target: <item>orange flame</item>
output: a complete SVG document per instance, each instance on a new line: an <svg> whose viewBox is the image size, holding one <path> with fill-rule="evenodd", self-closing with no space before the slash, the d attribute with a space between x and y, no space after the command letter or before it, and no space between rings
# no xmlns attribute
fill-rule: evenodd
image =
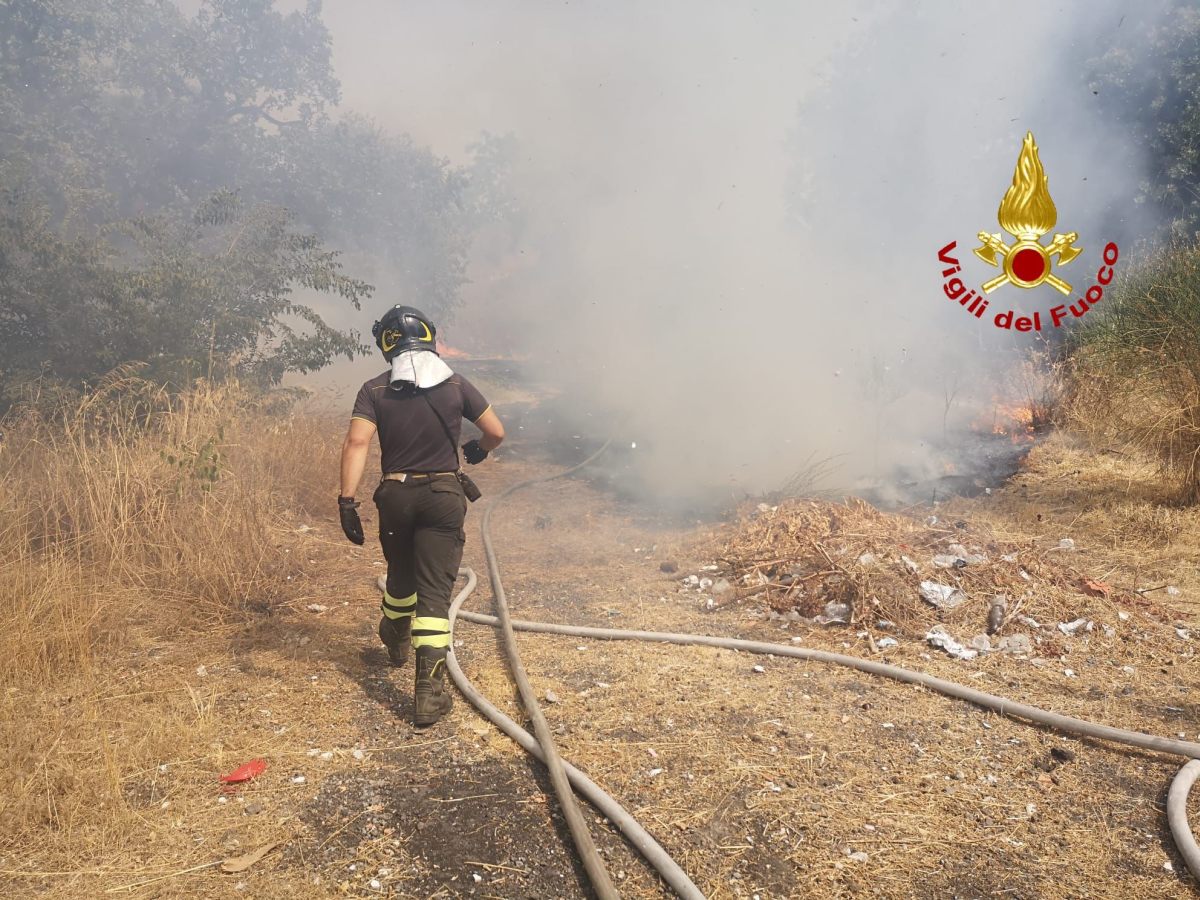
<svg viewBox="0 0 1200 900"><path fill-rule="evenodd" d="M1021 444L1033 441L1035 435L1034 412L1028 404L1014 404L996 398L994 406L990 412L982 414L972 425L974 431L1009 437L1013 444Z"/></svg>
<svg viewBox="0 0 1200 900"><path fill-rule="evenodd" d="M472 355L468 352L439 341L438 344L438 354L444 358L451 359L470 359Z"/></svg>
<svg viewBox="0 0 1200 900"><path fill-rule="evenodd" d="M1032 133L1027 132L1015 169L1012 183L1001 202L998 213L999 224L1008 232L1019 239L1035 240L1052 229L1057 221L1057 210L1048 190L1048 179L1044 171Z"/></svg>

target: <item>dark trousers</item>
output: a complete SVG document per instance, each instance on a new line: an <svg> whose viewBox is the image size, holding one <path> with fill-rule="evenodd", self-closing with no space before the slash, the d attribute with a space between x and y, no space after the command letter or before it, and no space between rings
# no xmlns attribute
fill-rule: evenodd
<svg viewBox="0 0 1200 900"><path fill-rule="evenodd" d="M379 537L388 566L386 593L383 600L383 615L393 620L411 616L412 646L448 647L450 640L448 613L454 584L462 558L465 539L464 525L467 502L457 478L452 475L436 475L404 481L382 481L374 496L379 515Z"/></svg>

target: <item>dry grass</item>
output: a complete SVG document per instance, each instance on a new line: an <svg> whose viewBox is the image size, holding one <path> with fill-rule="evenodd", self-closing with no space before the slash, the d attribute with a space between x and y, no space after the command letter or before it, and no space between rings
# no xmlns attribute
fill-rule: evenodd
<svg viewBox="0 0 1200 900"><path fill-rule="evenodd" d="M1099 446L1115 444L1121 451L1136 450L1155 460L1173 481L1176 500L1190 505L1200 501L1200 296L1200 244L1161 248L1134 261L1114 282L1111 299L1106 299L1103 314L1087 321L1072 338L1074 346L1068 369L1066 417L1074 430L1086 434Z"/></svg>
<svg viewBox="0 0 1200 900"><path fill-rule="evenodd" d="M145 834L139 791L165 797L158 763L203 755L220 736L212 695L177 681L145 684L138 670L172 656L187 664L209 644L229 639L230 630L292 599L286 592L297 570L288 548L288 515L328 499L313 471L335 473L335 432L327 423L297 412L274 412L232 384L172 396L128 374L113 377L80 401L47 398L5 419L0 454L0 594L5 600L5 626L0 632L0 750L7 763L0 772L0 853L9 868L63 870L80 874L111 862Z"/></svg>
<svg viewBox="0 0 1200 900"><path fill-rule="evenodd" d="M369 894L367 881L386 865L385 888L400 896L451 895L474 883L462 860L478 860L483 892L508 897L519 870L564 857L534 765L460 702L437 735L415 736L405 726L407 679L382 669L373 635L378 547L345 544L327 507L335 473L337 426L298 414L270 415L232 388L170 399L131 381L78 407L4 423L2 583L12 611L0 651L19 662L5 669L0 711L5 718L0 890L61 896L329 896ZM1189 885L1161 867L1170 858L1160 802L1175 761L1062 738L907 686L815 664L714 650L522 635L519 641L535 687L561 698L546 709L566 755L627 805L712 897L863 896L1185 896ZM853 504L788 503L708 532L671 530L574 479L515 495L497 517L497 543L515 616L575 623L736 635L870 655L879 618L891 618L900 641L888 660L1074 715L1159 733L1195 732L1191 644L1175 638L1172 617L1192 618L1200 591L1200 515L1160 502L1169 489L1153 463L1086 451L1056 437L1036 449L1023 473L996 495L942 505L936 523ZM993 654L965 664L930 650L921 634L939 616L916 597L917 579L958 579L972 599L946 618L964 637L982 630L989 596L1004 591L1047 626L1035 659ZM714 611L679 578L715 561L732 577L800 569L813 595L760 585ZM455 637L463 667L493 700L519 716L494 632L467 624ZM826 627L767 619L763 601L809 609L821 592L853 599L855 624ZM660 883L617 838L597 827L626 897L664 897ZM241 877L194 868L285 836L292 843ZM269 759L271 770L224 805L214 777L255 755ZM501 458L479 472L486 497L544 467ZM929 570L929 558L956 540L990 560L961 570ZM461 835L475 855L443 853L431 868L429 831L440 838ZM1054 635L1054 621L1093 617L1097 631L1076 640ZM569 865L552 871L543 896L575 896ZM1076 576L1106 579L1115 590L1108 600L1079 593ZM1071 747L1077 760L1045 772L1051 747ZM482 571L474 508L466 561ZM210 463L206 445L220 450L216 483L196 474ZM1183 594L1135 592L1169 582ZM914 576L897 559L903 552L923 566ZM313 599L331 607L319 616L302 610ZM334 750L330 761L309 757L308 747ZM1053 549L1069 535L1075 551ZM488 607L485 587L471 607Z"/></svg>

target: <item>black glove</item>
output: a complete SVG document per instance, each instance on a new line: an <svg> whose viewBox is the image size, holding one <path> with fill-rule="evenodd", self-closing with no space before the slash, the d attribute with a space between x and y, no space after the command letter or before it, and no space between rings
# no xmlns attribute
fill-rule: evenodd
<svg viewBox="0 0 1200 900"><path fill-rule="evenodd" d="M489 451L483 449L479 441L475 439L462 446L463 455L466 461L471 464L477 464L481 462L489 455Z"/></svg>
<svg viewBox="0 0 1200 900"><path fill-rule="evenodd" d="M345 497L339 496L338 500L341 525L348 540L357 545L363 545L365 539L361 521L357 509L360 504L351 497Z"/></svg>

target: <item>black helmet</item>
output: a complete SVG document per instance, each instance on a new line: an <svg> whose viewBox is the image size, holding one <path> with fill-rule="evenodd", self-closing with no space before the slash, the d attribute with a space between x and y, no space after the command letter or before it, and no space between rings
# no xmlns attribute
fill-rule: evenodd
<svg viewBox="0 0 1200 900"><path fill-rule="evenodd" d="M421 311L409 306L397 305L387 311L380 320L374 323L372 333L385 358L389 363L397 355L405 350L416 349L428 350L436 353L436 328Z"/></svg>

